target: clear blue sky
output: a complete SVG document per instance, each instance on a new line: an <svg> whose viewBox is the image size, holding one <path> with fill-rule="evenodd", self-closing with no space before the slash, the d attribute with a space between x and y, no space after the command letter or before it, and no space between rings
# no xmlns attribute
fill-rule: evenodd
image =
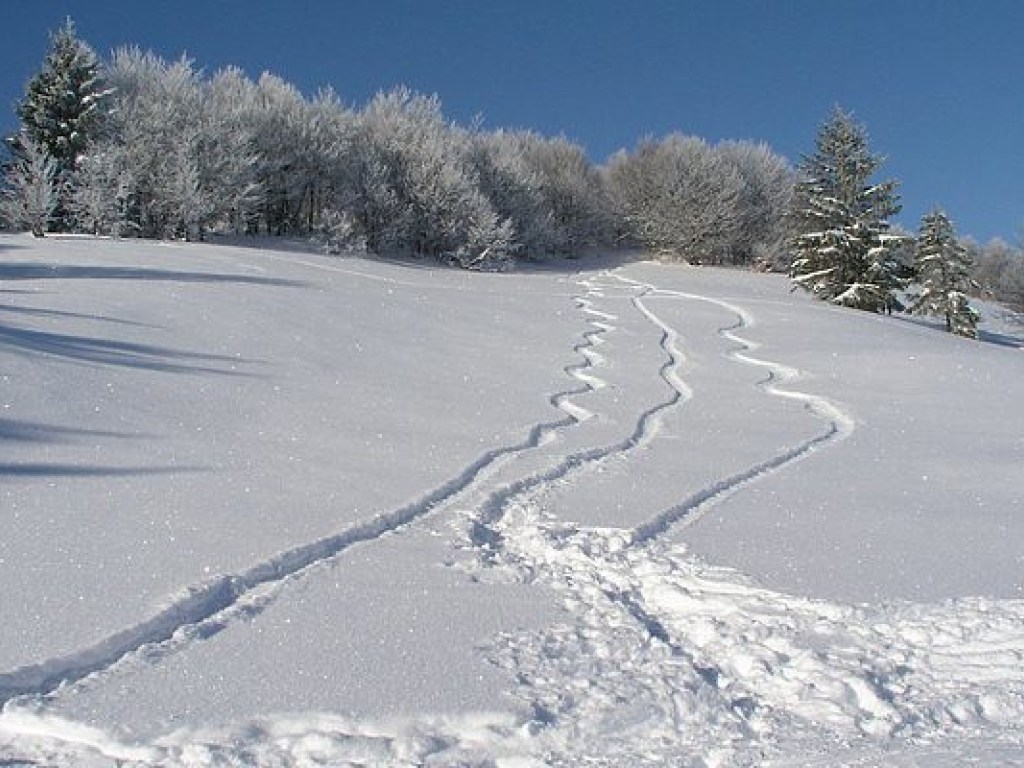
<svg viewBox="0 0 1024 768"><path fill-rule="evenodd" d="M868 126L874 149L889 158L882 175L900 179L905 210L898 220L915 231L921 215L941 203L963 234L1017 240L1024 218L1024 0L371 0L3 0L0 42L0 128L7 134L14 126L13 104L41 63L48 44L47 32L72 15L82 36L103 56L122 44L136 44L171 59L185 53L208 72L233 63L254 77L267 69L308 92L329 84L350 104L361 105L376 92L400 84L440 96L448 116L464 123L481 114L487 127L528 127L548 135L563 134L584 145L596 162L645 136L680 131L715 141L727 138L763 140L792 160L813 149L815 131L835 103L851 110Z"/></svg>

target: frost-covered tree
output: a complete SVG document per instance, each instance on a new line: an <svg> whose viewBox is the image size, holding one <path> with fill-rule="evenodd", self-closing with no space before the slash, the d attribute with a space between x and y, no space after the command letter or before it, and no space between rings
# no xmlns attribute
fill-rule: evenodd
<svg viewBox="0 0 1024 768"><path fill-rule="evenodd" d="M395 250L452 260L466 267L499 264L508 259L514 237L510 222L502 220L481 191L471 159L471 139L467 132L447 123L442 114L439 100L401 88L376 96L360 115L356 146L352 211L373 251Z"/></svg>
<svg viewBox="0 0 1024 768"><path fill-rule="evenodd" d="M339 222L344 230L353 221L348 210L354 195L352 187L357 116L343 104L337 94L331 89L323 89L304 108L305 117L300 130L301 144L306 150L294 167L296 172L298 200L299 228L306 233L315 233L334 228L336 235Z"/></svg>
<svg viewBox="0 0 1024 768"><path fill-rule="evenodd" d="M743 221L740 210L744 181L736 162L727 159L704 141L696 137L673 134L660 140L644 140L633 153L620 152L609 161L608 178L619 213L629 233L638 243L667 257L697 263L720 264L729 261L740 236Z"/></svg>
<svg viewBox="0 0 1024 768"><path fill-rule="evenodd" d="M25 134L43 150L55 163L61 190L71 190L70 181L79 160L100 129L103 103L108 92L100 79L100 61L91 48L77 37L74 23L69 18L60 29L51 34L50 48L42 68L28 83L25 96L16 109ZM59 196L57 215L61 229L71 225L63 210L65 199Z"/></svg>
<svg viewBox="0 0 1024 768"><path fill-rule="evenodd" d="M307 236L335 251L355 248L430 256L471 267L499 267L518 254L572 253L607 240L611 216L603 181L580 148L563 139L550 140L528 133L486 135L445 120L439 100L401 88L379 95L359 111L348 109L330 89L309 100L287 82L266 73L255 84L233 67L208 78L186 58L171 62L134 47L117 50L100 73L111 92L102 130L78 155L68 208L81 228L92 233L164 238L201 238L210 230Z"/></svg>
<svg viewBox="0 0 1024 768"><path fill-rule="evenodd" d="M304 140L305 100L297 89L270 73L264 73L257 82L250 119L254 133L257 159L256 166L256 177L263 190L259 221L268 233L278 235L293 232L301 220L301 202L303 183L301 176L302 156L310 152Z"/></svg>
<svg viewBox="0 0 1024 768"><path fill-rule="evenodd" d="M12 228L28 228L35 237L43 237L57 209L60 185L58 162L27 133L22 133L14 144L14 158L5 173L3 187L0 191L0 215Z"/></svg>
<svg viewBox="0 0 1024 768"><path fill-rule="evenodd" d="M131 175L127 166L123 149L120 145L105 142L96 144L80 159L68 207L77 227L89 234L119 236L130 233L129 204Z"/></svg>
<svg viewBox="0 0 1024 768"><path fill-rule="evenodd" d="M274 75L264 73L254 88L247 111L254 138L255 158L255 177L259 192L259 225L271 234L301 234L321 231L340 216L348 203L355 124L355 117L330 90L322 91L313 101L307 101L297 89Z"/></svg>
<svg viewBox="0 0 1024 768"><path fill-rule="evenodd" d="M544 192L544 178L526 161L526 146L534 139L528 134L517 132L474 132L470 153L470 158L481 191L490 202L498 216L509 222L515 237L514 249L519 256L528 259L539 259L556 252L562 246L563 236L556 227L553 213Z"/></svg>
<svg viewBox="0 0 1024 768"><path fill-rule="evenodd" d="M242 231L253 215L262 199L262 189L256 176L258 157L251 117L254 86L239 69L230 67L216 73L211 79L200 83L199 125L191 136L195 158L196 183L204 202L203 215L197 222L200 232L217 227L233 231Z"/></svg>
<svg viewBox="0 0 1024 768"><path fill-rule="evenodd" d="M252 87L237 70L227 70L206 81L186 58L171 63L134 47L117 50L107 68L105 77L115 88L106 139L93 156L87 155L94 171L105 168L104 174L93 173L80 181L88 187L79 197L97 197L105 187L109 195L126 199L124 227L144 237L201 239L208 230L220 227L243 229L260 203L255 136L247 111Z"/></svg>
<svg viewBox="0 0 1024 768"><path fill-rule="evenodd" d="M528 174L536 183L541 202L548 252L576 256L589 247L603 245L611 240L613 229L613 217L611 201L601 174L589 160L583 148L564 137L546 138L534 133L518 133L515 139Z"/></svg>
<svg viewBox="0 0 1024 768"><path fill-rule="evenodd" d="M983 245L969 239L964 239L961 243L967 251L972 263L972 277L978 285L979 289L987 295L1019 312L1024 312L1024 251L1011 245L1002 239L996 238Z"/></svg>
<svg viewBox="0 0 1024 768"><path fill-rule="evenodd" d="M181 198L182 190L188 188L188 177L196 175L195 163L196 133L201 122L198 74L186 58L170 64L154 54L132 47L116 50L105 72L106 79L115 88L110 121L110 133L123 154L122 163L128 174L130 224L135 233L143 237L170 238L186 235L183 215L186 203Z"/></svg>
<svg viewBox="0 0 1024 768"><path fill-rule="evenodd" d="M792 167L786 159L775 153L765 144L746 141L726 141L715 146L715 152L726 164L734 167L743 183L735 206L740 223L730 250L730 261L737 264L755 265L762 268L779 268L786 252L785 241L788 234L786 218L792 202L794 177Z"/></svg>
<svg viewBox="0 0 1024 768"><path fill-rule="evenodd" d="M793 282L822 299L841 305L871 311L890 310L895 302L895 293L901 284L897 259L900 237L890 232L889 218L900 211L896 181L871 183L871 178L881 165L883 158L870 152L866 130L847 113L837 107L818 132L815 153L805 157L799 166L800 177L794 192L792 258L790 273Z"/></svg>
<svg viewBox="0 0 1024 768"><path fill-rule="evenodd" d="M972 283L970 276L971 263L967 250L958 241L953 223L943 211L936 209L923 217L918 235L915 259L915 266L921 289L914 302L912 309L914 313L942 317L945 322L946 330L958 335L976 338L979 315L969 304L967 293Z"/></svg>

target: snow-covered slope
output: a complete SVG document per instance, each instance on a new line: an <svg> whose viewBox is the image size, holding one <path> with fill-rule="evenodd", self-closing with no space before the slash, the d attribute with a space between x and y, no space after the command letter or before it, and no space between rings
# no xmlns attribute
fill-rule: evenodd
<svg viewBox="0 0 1024 768"><path fill-rule="evenodd" d="M600 260L499 276L242 248L0 236L0 488L5 534L0 541L0 763L169 765L455 764L898 765L1024 764L1024 438L1018 413L1024 390L1024 354L1012 326L991 330L993 343L965 342L914 323L830 308L793 293L780 277Z"/></svg>

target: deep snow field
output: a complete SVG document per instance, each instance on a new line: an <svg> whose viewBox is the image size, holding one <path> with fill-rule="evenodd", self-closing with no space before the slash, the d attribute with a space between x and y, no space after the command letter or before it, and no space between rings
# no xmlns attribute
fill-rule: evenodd
<svg viewBox="0 0 1024 768"><path fill-rule="evenodd" d="M604 257L494 274L246 247L0 235L0 766L464 765L897 766L1024 765L1024 326L991 319L980 342L956 338L920 322L836 309L791 291L784 277Z"/></svg>

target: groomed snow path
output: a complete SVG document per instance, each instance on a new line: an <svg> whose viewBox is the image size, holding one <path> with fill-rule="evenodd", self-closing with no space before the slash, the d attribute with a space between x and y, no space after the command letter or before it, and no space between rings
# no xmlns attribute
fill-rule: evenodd
<svg viewBox="0 0 1024 768"><path fill-rule="evenodd" d="M1017 416L1024 393L1024 354L1012 344L970 343L906 321L832 309L794 294L779 277L600 260L497 276L243 248L0 236L0 494L5 534L0 544L0 765L239 766L324 765L1024 766L1024 439Z"/></svg>

